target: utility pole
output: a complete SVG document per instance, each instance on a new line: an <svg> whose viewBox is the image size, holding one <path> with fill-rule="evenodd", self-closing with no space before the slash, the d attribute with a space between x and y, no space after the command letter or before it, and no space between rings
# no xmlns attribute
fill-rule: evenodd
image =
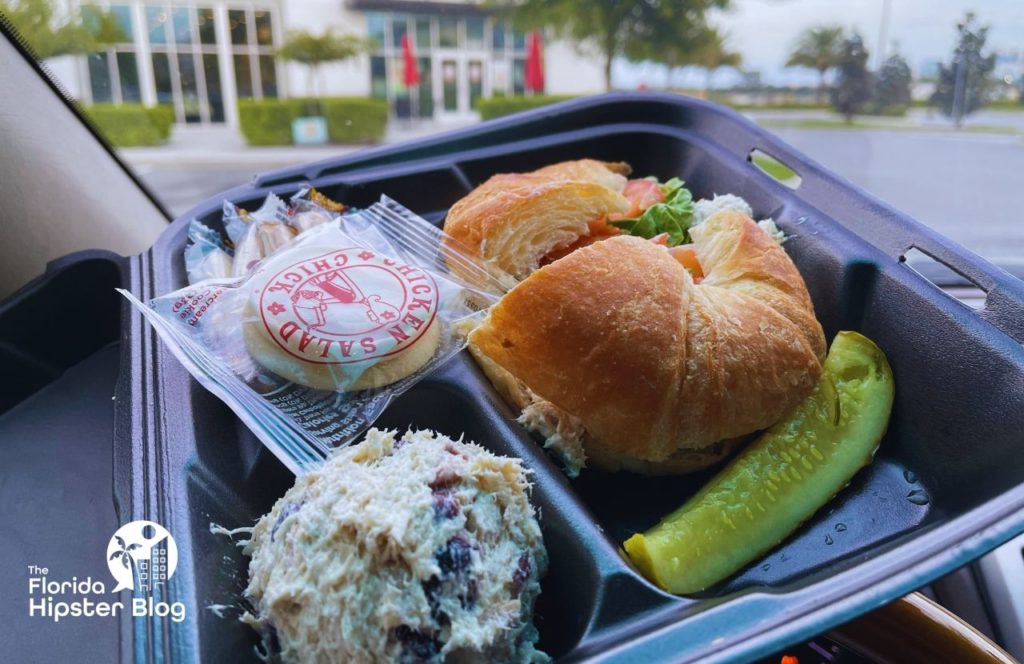
<svg viewBox="0 0 1024 664"><path fill-rule="evenodd" d="M882 0L882 13L879 31L878 44L876 50L877 55L876 60L875 70L879 71L886 56L889 26L891 14L891 0Z"/></svg>
<svg viewBox="0 0 1024 664"><path fill-rule="evenodd" d="M962 47L958 47L954 62L955 72L955 76L952 105L952 117L956 128L961 128L963 119L966 89L966 79L967 71L965 54Z"/></svg>

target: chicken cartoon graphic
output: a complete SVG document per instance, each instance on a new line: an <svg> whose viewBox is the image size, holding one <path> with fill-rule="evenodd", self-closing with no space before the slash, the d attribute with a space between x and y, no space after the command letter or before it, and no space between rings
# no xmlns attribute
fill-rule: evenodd
<svg viewBox="0 0 1024 664"><path fill-rule="evenodd" d="M375 294L365 295L359 285L342 270L335 270L318 276L309 281L290 298L311 331L323 327L327 324L327 312L329 307L359 307L367 320L377 325L384 325L398 319L400 312L398 308L384 301L380 295Z"/></svg>

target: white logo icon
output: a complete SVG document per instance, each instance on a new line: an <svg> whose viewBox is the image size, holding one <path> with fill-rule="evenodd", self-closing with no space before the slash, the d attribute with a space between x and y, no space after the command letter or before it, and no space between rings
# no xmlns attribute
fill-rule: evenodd
<svg viewBox="0 0 1024 664"><path fill-rule="evenodd" d="M161 525L151 521L140 520L128 523L117 530L109 542L106 555L109 569L117 584L112 592L117 592L123 589L136 589L142 592L151 593L155 586L165 583L173 576L176 568L178 555L176 543L170 533Z"/></svg>

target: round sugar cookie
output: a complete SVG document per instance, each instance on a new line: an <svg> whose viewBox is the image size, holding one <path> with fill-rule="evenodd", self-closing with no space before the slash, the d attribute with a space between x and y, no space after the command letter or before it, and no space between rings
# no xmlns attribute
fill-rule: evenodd
<svg viewBox="0 0 1024 664"><path fill-rule="evenodd" d="M360 247L327 250L322 243L288 249L266 261L250 280L250 290L243 314L243 335L248 351L261 366L293 382L322 390L349 391L382 387L410 375L429 361L440 343L440 323L437 318L439 291L432 275L417 267L404 264L376 251Z"/></svg>

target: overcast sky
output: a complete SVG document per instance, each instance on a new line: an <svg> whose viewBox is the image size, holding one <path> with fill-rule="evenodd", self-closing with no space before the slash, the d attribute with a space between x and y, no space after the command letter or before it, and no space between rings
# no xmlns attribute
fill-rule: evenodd
<svg viewBox="0 0 1024 664"><path fill-rule="evenodd" d="M733 9L716 17L715 22L729 34L731 49L742 52L745 69L760 71L766 83L778 84L813 84L817 79L813 72L784 70L783 65L799 33L809 27L829 23L860 31L872 56L868 64L875 65L884 0L733 0ZM926 62L947 59L955 43L955 23L969 10L974 10L983 23L991 26L988 42L990 48L999 51L1024 52L1024 0L890 0L890 17L886 48L891 54L894 45L917 73ZM636 84L650 77L648 84L654 85L664 78L664 72L658 67L622 64L617 69L624 87L636 80ZM703 75L692 72L679 78L677 84L703 84ZM727 84L736 77L723 70L714 80L720 85Z"/></svg>

